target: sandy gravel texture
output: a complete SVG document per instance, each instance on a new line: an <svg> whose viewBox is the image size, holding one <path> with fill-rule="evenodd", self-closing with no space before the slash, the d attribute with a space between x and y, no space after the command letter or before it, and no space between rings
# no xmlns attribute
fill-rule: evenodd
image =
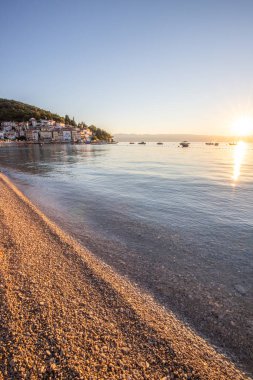
<svg viewBox="0 0 253 380"><path fill-rule="evenodd" d="M174 315L155 303L151 296L142 293L126 279L120 276L61 230L33 205L4 175L0 175L0 379L132 379L195 379L236 380L249 378L241 372L227 359L216 351L189 328L176 319Z"/></svg>

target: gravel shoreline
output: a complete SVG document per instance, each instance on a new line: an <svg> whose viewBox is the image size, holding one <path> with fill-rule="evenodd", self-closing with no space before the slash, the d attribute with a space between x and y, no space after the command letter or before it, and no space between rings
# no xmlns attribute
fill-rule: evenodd
<svg viewBox="0 0 253 380"><path fill-rule="evenodd" d="M0 379L128 379L195 379L236 380L249 378L235 367L233 363L217 352L206 342L154 301L149 295L141 293L136 287L97 258L61 230L28 200L4 175L0 173L0 360Z"/></svg>

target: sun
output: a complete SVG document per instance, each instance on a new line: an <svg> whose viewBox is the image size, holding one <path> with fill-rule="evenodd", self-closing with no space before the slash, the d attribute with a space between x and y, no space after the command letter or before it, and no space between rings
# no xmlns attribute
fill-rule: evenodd
<svg viewBox="0 0 253 380"><path fill-rule="evenodd" d="M242 116L236 120L235 121L232 125L232 133L237 136L248 136L252 134L253 134L253 118L250 116Z"/></svg>

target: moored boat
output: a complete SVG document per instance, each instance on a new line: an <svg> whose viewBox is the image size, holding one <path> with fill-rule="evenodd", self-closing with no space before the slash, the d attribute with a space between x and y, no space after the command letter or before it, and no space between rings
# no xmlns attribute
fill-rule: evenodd
<svg viewBox="0 0 253 380"><path fill-rule="evenodd" d="M184 141L179 144L182 148L186 147L189 147L190 143L186 141Z"/></svg>

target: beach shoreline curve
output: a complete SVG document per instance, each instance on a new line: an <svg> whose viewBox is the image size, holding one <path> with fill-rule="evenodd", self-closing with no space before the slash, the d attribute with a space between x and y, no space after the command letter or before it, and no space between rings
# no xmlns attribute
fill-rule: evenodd
<svg viewBox="0 0 253 380"><path fill-rule="evenodd" d="M42 212L16 187L6 175L0 172L0 237L0 296L1 303L0 322L3 327L0 334L1 347L0 379L17 378L35 378L118 379L227 379L250 379L230 361L175 317L175 315L161 306L149 295L141 291L127 279L121 276L61 229Z"/></svg>

